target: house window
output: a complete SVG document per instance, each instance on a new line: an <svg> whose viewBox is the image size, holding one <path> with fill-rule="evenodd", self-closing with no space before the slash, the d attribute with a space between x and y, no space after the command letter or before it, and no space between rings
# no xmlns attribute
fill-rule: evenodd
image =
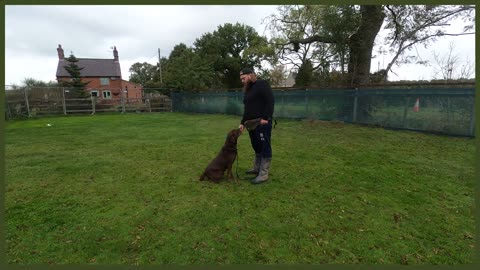
<svg viewBox="0 0 480 270"><path fill-rule="evenodd" d="M111 91L109 90L104 90L106 91L102 91L103 97L105 99L111 99Z"/></svg>
<svg viewBox="0 0 480 270"><path fill-rule="evenodd" d="M98 96L99 92L100 91L94 90L93 90L90 92L92 97L98 97L99 95Z"/></svg>
<svg viewBox="0 0 480 270"><path fill-rule="evenodd" d="M100 81L101 85L109 85L109 78L100 78Z"/></svg>

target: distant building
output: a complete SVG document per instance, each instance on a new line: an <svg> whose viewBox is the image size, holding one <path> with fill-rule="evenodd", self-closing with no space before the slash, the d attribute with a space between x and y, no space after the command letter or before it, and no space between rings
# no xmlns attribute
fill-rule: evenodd
<svg viewBox="0 0 480 270"><path fill-rule="evenodd" d="M286 87L293 87L295 84L295 78L297 74L298 73L294 72L290 71L289 74L286 79L282 82L284 84L281 86Z"/></svg>
<svg viewBox="0 0 480 270"><path fill-rule="evenodd" d="M278 84L272 85L272 87L285 88L289 88L294 86L295 85L295 81L296 73L291 71L290 71L287 77L284 77L280 82L279 80Z"/></svg>
<svg viewBox="0 0 480 270"><path fill-rule="evenodd" d="M130 99L138 99L140 103L143 96L143 90L142 86L122 79L117 47L114 47L113 55L114 59L104 59L78 58L77 64L81 69L81 82L88 82L85 91L89 91L90 95L98 97L99 100L119 99L122 97ZM56 77L58 82L71 80L69 73L63 68L68 65L68 61L65 60L63 49L60 44L57 50L59 60L56 73Z"/></svg>

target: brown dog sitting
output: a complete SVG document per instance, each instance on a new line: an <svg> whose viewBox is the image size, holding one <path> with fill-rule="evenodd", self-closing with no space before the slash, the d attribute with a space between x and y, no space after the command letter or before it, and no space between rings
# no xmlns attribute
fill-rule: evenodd
<svg viewBox="0 0 480 270"><path fill-rule="evenodd" d="M235 179L232 173L232 166L237 156L237 142L238 138L241 134L240 129L232 129L228 134L224 145L221 150L218 154L210 163L206 168L199 180L203 181L205 177L217 183L219 183L224 175L225 171L227 171L227 175L229 179Z"/></svg>

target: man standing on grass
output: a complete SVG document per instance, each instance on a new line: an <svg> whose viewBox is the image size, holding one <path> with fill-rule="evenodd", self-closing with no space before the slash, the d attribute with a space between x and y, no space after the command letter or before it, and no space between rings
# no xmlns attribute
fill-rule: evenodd
<svg viewBox="0 0 480 270"><path fill-rule="evenodd" d="M258 126L253 129L248 128L252 147L255 152L255 158L253 168L245 172L248 174L257 174L256 178L252 180L252 184L258 184L267 181L272 157L271 138L272 123L274 108L274 98L272 90L268 82L257 78L253 70L249 68L245 68L240 71L240 78L244 87L244 113L239 127L242 132L245 128L245 123L247 120L260 119Z"/></svg>

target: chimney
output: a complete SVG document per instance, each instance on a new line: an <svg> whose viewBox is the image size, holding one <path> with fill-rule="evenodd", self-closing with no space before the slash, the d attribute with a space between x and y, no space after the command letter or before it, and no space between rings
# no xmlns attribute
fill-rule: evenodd
<svg viewBox="0 0 480 270"><path fill-rule="evenodd" d="M57 48L57 52L59 60L63 60L64 58L64 51L60 44L58 45L59 47Z"/></svg>
<svg viewBox="0 0 480 270"><path fill-rule="evenodd" d="M119 61L118 52L116 48L116 46L114 46L114 51L113 52L114 56L114 60L117 61Z"/></svg>

